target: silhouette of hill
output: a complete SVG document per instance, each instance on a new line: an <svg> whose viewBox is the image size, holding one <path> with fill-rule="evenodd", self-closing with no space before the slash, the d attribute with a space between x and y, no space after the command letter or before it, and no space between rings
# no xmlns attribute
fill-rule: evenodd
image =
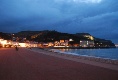
<svg viewBox="0 0 118 80"><path fill-rule="evenodd" d="M63 33L53 30L49 31L51 30L45 30L43 31L23 31L16 33L13 35L8 34L4 33L0 33L0 37L6 39L12 39L14 37L19 38L16 40L19 40L19 42L23 40L21 39L25 39L24 38L30 41L42 42L46 43L49 42L53 42L63 40L67 40L71 39L74 40L68 43L72 44L80 44L81 39L82 40L85 41L94 41L94 45L97 47L102 46L102 47L106 47L115 46L114 42L113 44L112 41L103 39L97 38L93 36L88 33L77 33L75 34Z"/></svg>

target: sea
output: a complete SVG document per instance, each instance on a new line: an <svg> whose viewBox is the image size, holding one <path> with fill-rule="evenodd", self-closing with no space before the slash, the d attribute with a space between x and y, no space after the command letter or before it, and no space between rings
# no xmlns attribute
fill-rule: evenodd
<svg viewBox="0 0 118 80"><path fill-rule="evenodd" d="M61 53L74 55L79 56L93 57L101 58L114 60L118 60L118 48L106 48L104 49L52 49L53 51Z"/></svg>

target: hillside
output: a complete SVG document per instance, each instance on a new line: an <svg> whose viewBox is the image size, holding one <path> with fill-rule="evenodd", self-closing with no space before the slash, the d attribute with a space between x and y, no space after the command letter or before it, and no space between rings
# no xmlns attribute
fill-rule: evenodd
<svg viewBox="0 0 118 80"><path fill-rule="evenodd" d="M113 46L111 47L115 46L113 42L112 44L112 41L103 39L97 38L93 36L88 33L78 33L74 34L64 33L58 32L54 30L50 31L49 30L46 30L42 31L23 31L16 33L15 34L10 36L10 35L4 33L0 33L1 34L1 38L9 39L13 39L13 37L15 41L16 40L20 42L23 42L27 40L31 41L40 42L38 43L42 42L45 43L58 41L62 40L70 42L68 43L72 45L75 44L80 44L80 40L81 41L85 42L83 43L84 45L87 41L92 42L94 42L95 47L109 47ZM68 41L71 40L73 41Z"/></svg>

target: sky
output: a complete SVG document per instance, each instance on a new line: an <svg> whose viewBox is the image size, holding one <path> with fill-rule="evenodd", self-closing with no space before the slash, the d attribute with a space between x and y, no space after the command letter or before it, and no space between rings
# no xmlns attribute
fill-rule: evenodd
<svg viewBox="0 0 118 80"><path fill-rule="evenodd" d="M60 32L71 33L89 33L94 36L100 38L111 40L115 43L118 43L118 0L0 0L0 32L4 32L11 33L17 32L31 30L35 31L48 30L55 30Z"/></svg>

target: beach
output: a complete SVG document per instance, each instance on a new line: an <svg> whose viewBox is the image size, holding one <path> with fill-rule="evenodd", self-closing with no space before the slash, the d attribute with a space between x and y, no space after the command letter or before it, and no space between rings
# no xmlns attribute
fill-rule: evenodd
<svg viewBox="0 0 118 80"><path fill-rule="evenodd" d="M33 48L29 49L25 48L21 48L17 51L16 52L14 48L1 48L0 51L0 80L117 80L118 78L118 65L116 64L111 64L97 61L91 60L87 59L89 58L83 59L82 57L78 57L70 55L58 53L59 52L54 52L37 48Z"/></svg>
<svg viewBox="0 0 118 80"><path fill-rule="evenodd" d="M114 70L118 70L118 60L105 59L96 57L81 56L69 54L65 54L58 51L47 49L42 49L44 50L37 48L32 48L32 51L39 52L43 54L56 57L69 60L83 63L92 65L106 68Z"/></svg>

